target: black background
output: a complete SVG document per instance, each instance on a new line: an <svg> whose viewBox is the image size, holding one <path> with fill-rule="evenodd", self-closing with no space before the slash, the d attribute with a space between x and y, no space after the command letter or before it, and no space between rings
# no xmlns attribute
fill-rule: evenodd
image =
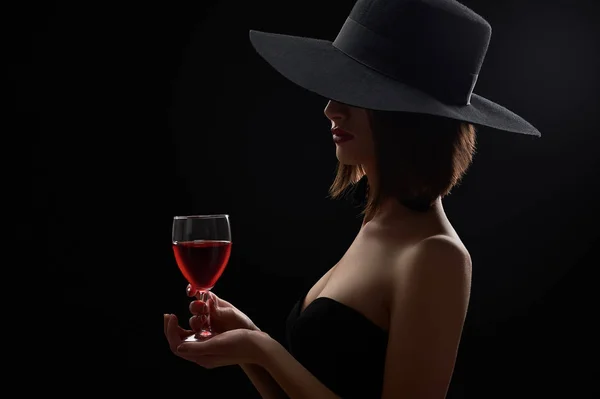
<svg viewBox="0 0 600 399"><path fill-rule="evenodd" d="M9 80L15 89L5 137L8 175L16 177L9 216L18 215L17 236L23 240L20 293L26 285L36 308L26 311L51 317L44 329L49 339L34 350L49 350L30 370L46 392L147 395L192 395L196 397L259 397L238 366L206 370L171 355L163 335L163 313L174 313L187 323L186 283L175 264L169 242L173 215L197 213L229 213L234 243L229 266L213 291L245 311L262 329L281 341L286 316L295 301L342 256L361 225L357 203L326 199L336 166L335 149L323 111L327 100L293 85L273 70L253 51L247 36L251 29L334 40L354 1L259 1L150 2L126 3L46 2L42 5L11 6L7 52L10 62ZM474 266L472 296L449 398L534 397L546 396L587 397L597 388L596 308L599 172L598 149L600 44L597 25L598 7L594 1L511 1L464 1L493 25L492 39L475 92L516 112L542 131L542 139L481 128L473 166L462 183L444 201L447 215L470 251Z"/></svg>

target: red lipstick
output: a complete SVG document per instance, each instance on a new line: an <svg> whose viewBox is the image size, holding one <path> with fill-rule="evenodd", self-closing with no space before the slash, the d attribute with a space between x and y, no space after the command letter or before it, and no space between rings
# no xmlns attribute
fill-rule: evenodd
<svg viewBox="0 0 600 399"><path fill-rule="evenodd" d="M336 144L339 144L353 139L354 137L353 135L343 130L338 127L332 129L333 139Z"/></svg>

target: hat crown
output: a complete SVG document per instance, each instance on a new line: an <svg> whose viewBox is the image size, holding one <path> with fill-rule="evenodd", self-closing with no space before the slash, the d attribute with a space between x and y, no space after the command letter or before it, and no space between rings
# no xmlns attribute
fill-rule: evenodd
<svg viewBox="0 0 600 399"><path fill-rule="evenodd" d="M491 33L491 26L486 20L464 5L454 0L358 0L350 12L349 16L333 44L351 57L384 74L429 93L443 102L455 104L468 104L489 44Z"/></svg>

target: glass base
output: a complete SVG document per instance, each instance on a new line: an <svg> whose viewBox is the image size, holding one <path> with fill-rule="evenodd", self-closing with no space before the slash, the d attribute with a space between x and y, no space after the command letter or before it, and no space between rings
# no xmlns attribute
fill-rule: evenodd
<svg viewBox="0 0 600 399"><path fill-rule="evenodd" d="M194 334L188 337L183 341L187 342L201 342L206 340L216 335L210 331L206 330L203 331L199 333L195 334Z"/></svg>

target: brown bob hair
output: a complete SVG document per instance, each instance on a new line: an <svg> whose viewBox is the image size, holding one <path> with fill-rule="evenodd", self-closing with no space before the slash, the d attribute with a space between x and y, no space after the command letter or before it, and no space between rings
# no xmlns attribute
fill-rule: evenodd
<svg viewBox="0 0 600 399"><path fill-rule="evenodd" d="M436 199L448 195L454 187L458 185L472 162L476 149L476 128L472 124L432 115L389 111L366 110L373 135L378 183L378 191L371 193L367 182L367 203L360 215L369 220L381 209L382 200L391 196L410 209L420 212L424 212L431 208ZM336 176L329 190L329 198L337 199L349 188L355 185L366 175L362 165L345 165L338 162Z"/></svg>

